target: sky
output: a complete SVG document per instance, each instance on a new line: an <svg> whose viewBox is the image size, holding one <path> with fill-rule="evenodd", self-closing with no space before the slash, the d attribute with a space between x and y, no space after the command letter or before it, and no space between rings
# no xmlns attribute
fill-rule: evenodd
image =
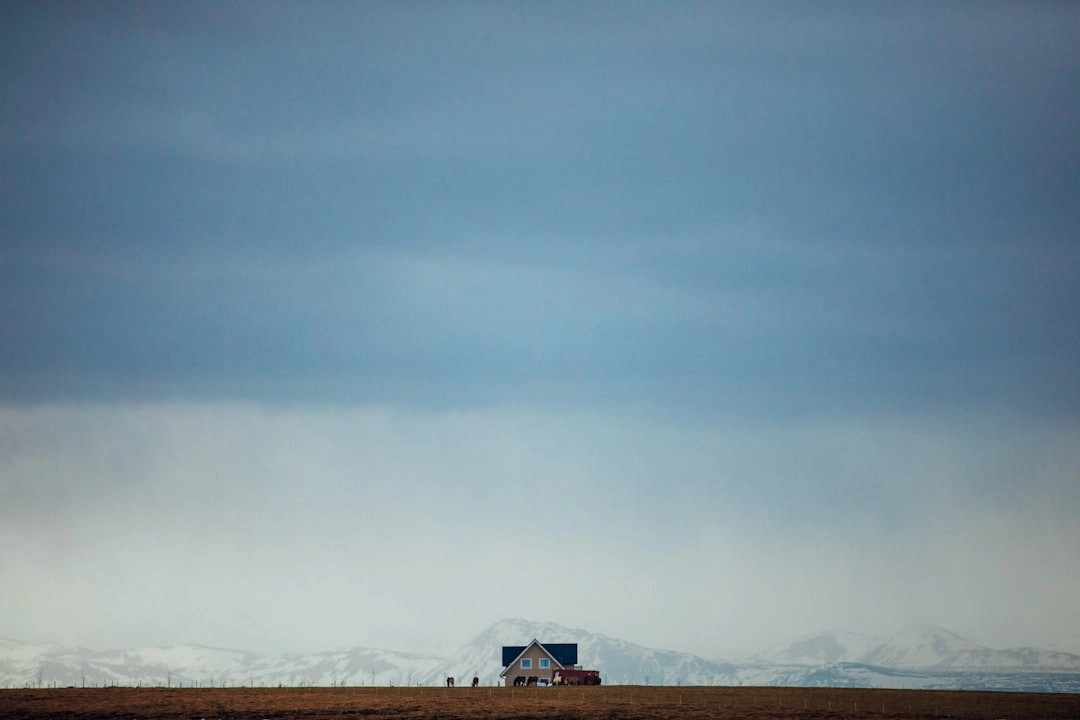
<svg viewBox="0 0 1080 720"><path fill-rule="evenodd" d="M0 637L109 648L192 643L265 651L310 651L358 645L446 653L505 616L545 620L711 658L735 657L826 628L889 634L913 623L941 625L988 647L1038 646L1080 652L1080 170L1080 6L1072 3L648 2L106 2L0 2Z"/></svg>

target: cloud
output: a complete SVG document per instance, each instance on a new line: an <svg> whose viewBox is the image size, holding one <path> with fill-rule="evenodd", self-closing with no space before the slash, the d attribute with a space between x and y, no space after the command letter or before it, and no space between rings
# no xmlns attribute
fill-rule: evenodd
<svg viewBox="0 0 1080 720"><path fill-rule="evenodd" d="M681 413L840 412L867 408L1009 406L1020 412L1070 412L1077 402L1070 274L1053 269L1067 266L1072 251L1048 249L1033 258L1021 249L985 247L915 251L788 244L735 227L734 238L569 245L541 253L542 237L501 252L497 244L461 242L440 252L358 247L307 253L257 254L209 246L201 253L147 250L117 254L80 251L25 255L7 276L3 294L12 313L2 357L7 401L121 397L173 400L187 397L285 401L402 402L424 405L547 402L645 406Z"/></svg>

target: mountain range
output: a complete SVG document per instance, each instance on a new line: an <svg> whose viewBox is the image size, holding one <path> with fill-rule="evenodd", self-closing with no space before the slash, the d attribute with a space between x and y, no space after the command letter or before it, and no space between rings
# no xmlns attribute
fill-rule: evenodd
<svg viewBox="0 0 1080 720"><path fill-rule="evenodd" d="M356 647L309 654L267 654L194 645L142 649L101 651L0 639L0 687L46 687L118 685L135 686L283 686L442 685L448 675L466 681L477 676L483 685L500 684L501 646L524 644L535 638L543 642L576 642L578 646L581 665L600 670L606 684L812 686L1014 690L1080 693L1080 655L1032 648L994 649L980 646L945 629L931 626L911 626L887 638L833 630L792 640L761 655L737 661L719 662L680 652L647 648L627 641L551 623L508 618L491 625L450 657Z"/></svg>
<svg viewBox="0 0 1080 720"><path fill-rule="evenodd" d="M943 628L925 625L915 625L887 637L839 631L828 631L790 641L768 652L762 659L774 664L789 665L827 665L839 663L857 663L891 668L986 669L1080 670L1080 656L1068 653L1029 648L999 650L980 646Z"/></svg>

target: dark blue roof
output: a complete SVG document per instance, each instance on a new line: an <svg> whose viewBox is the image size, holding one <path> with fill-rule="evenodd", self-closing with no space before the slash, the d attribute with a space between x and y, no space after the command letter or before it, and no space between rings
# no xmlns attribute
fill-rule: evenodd
<svg viewBox="0 0 1080 720"><path fill-rule="evenodd" d="M539 643L559 664L565 667L577 665L578 661L578 647L576 643ZM505 667L510 665L528 646L502 646L502 665Z"/></svg>
<svg viewBox="0 0 1080 720"><path fill-rule="evenodd" d="M505 667L511 665L509 664L525 650L526 646L503 646L502 651L502 665Z"/></svg>
<svg viewBox="0 0 1080 720"><path fill-rule="evenodd" d="M576 643L553 643L551 644L543 644L543 646L553 657L560 665L572 667L578 663L578 647Z"/></svg>

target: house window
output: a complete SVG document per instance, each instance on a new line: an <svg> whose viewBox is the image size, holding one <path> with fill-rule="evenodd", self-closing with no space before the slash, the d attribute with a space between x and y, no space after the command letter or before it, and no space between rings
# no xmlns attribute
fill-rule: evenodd
<svg viewBox="0 0 1080 720"><path fill-rule="evenodd" d="M538 660L539 664L539 669L550 669L550 660L547 658L542 658Z"/></svg>
<svg viewBox="0 0 1080 720"><path fill-rule="evenodd" d="M526 670L532 669L532 660L529 658L523 658L521 661L521 669Z"/></svg>

